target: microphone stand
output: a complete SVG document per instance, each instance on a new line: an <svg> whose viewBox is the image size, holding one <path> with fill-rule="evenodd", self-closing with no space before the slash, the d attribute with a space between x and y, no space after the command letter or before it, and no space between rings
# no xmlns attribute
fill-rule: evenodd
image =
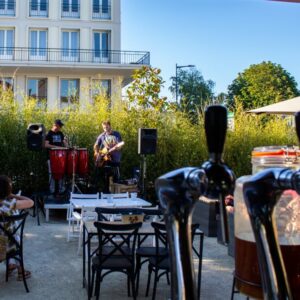
<svg viewBox="0 0 300 300"><path fill-rule="evenodd" d="M227 125L227 111L225 107L216 105L208 107L205 113L205 127L210 159L199 168L183 168L168 173L158 178L155 183L157 193L162 207L164 211L168 238L170 246L171 266L171 299L189 300L193 300L197 299L196 285L194 278L194 270L192 258L192 245L191 232L192 214L195 203L201 195L211 192L219 193L219 197L223 202L225 196L233 187L235 177L233 173L224 163L222 159L222 153L225 140ZM223 231L223 240L226 241L226 231L227 232L225 204L223 209L221 210Z"/></svg>

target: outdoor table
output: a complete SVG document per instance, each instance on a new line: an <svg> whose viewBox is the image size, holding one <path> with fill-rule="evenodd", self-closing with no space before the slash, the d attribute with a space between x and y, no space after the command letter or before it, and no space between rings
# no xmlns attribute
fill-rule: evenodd
<svg viewBox="0 0 300 300"><path fill-rule="evenodd" d="M97 207L118 208L132 208L137 207L152 206L150 205L152 204L147 201L140 198L118 198L114 199L113 198L109 199L73 199L70 201L70 205L71 205L76 209L80 209L84 207L89 208Z"/></svg>
<svg viewBox="0 0 300 300"><path fill-rule="evenodd" d="M91 239L95 236L97 236L97 231L94 225L94 221L86 221L83 225L83 288L86 288L88 293L88 299L92 298L91 297L90 284L91 286L91 259L96 253L98 249L97 246L91 253ZM203 252L203 244L204 234L201 230L197 229L194 236L199 236L199 244L197 248L194 241L192 248L198 259L198 269L197 284L197 288L198 298L200 297L201 285L202 258ZM138 237L145 239L148 237L155 235L154 230L150 222L144 222L142 226L138 232ZM87 259L87 280L86 277L86 257ZM87 247L87 253L85 252Z"/></svg>
<svg viewBox="0 0 300 300"><path fill-rule="evenodd" d="M104 208L131 208L148 207L152 205L151 203L143 199L134 197L136 198L119 198L97 199L71 199L69 205L68 215L68 219L72 217L72 212L73 214L74 209L91 208L101 207Z"/></svg>

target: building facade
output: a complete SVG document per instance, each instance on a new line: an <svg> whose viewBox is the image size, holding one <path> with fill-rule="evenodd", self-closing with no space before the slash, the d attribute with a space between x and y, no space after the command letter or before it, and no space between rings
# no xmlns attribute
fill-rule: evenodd
<svg viewBox="0 0 300 300"><path fill-rule="evenodd" d="M92 101L94 95L103 91L109 95L116 94L121 96L121 88L130 82L133 70L150 64L150 56L149 52L129 51L121 51L121 23L120 0L0 0L0 82L3 89L12 88L16 99L21 102L26 95L36 98L37 102L46 101L48 109L65 108L77 103L81 104Z"/></svg>

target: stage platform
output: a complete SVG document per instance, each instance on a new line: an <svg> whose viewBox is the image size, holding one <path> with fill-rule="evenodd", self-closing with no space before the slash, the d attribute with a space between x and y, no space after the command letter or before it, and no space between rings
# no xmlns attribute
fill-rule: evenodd
<svg viewBox="0 0 300 300"><path fill-rule="evenodd" d="M46 214L45 220L47 221L45 222L49 222L49 213L50 209L55 209L55 210L59 209L63 209L67 210L69 207L69 199L67 199L64 197L59 197L52 195L51 195L47 197L46 198L44 201L44 206Z"/></svg>

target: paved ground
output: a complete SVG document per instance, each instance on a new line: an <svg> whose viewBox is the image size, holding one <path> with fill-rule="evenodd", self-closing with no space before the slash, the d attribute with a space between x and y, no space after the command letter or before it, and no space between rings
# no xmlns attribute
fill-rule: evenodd
<svg viewBox="0 0 300 300"><path fill-rule="evenodd" d="M17 300L25 299L38 300L42 299L53 300L63 300L68 299L72 300L83 299L87 299L86 290L82 288L82 256L77 256L77 240L72 240L69 244L66 240L67 225L62 216L56 216L56 218L51 218L49 223L45 223L43 219L40 227L36 225L36 220L29 216L25 228L25 267L32 272L32 277L28 281L30 294L26 294L23 283L16 281L16 277L9 278L9 282L5 283L5 265L0 263L0 299L7 300ZM217 243L216 238L205 238L204 243L204 251L202 275L202 282L201 299L230 299L231 286L232 282L232 274L234 267L234 260L227 255L227 248ZM121 273L113 273L105 278L101 287L101 299L117 300L127 298L126 279ZM163 277L158 285L157 295L156 299L168 299L170 289ZM138 299L152 299L144 297L147 267L143 267L141 278L140 293ZM244 299L246 298L238 295L234 299Z"/></svg>

